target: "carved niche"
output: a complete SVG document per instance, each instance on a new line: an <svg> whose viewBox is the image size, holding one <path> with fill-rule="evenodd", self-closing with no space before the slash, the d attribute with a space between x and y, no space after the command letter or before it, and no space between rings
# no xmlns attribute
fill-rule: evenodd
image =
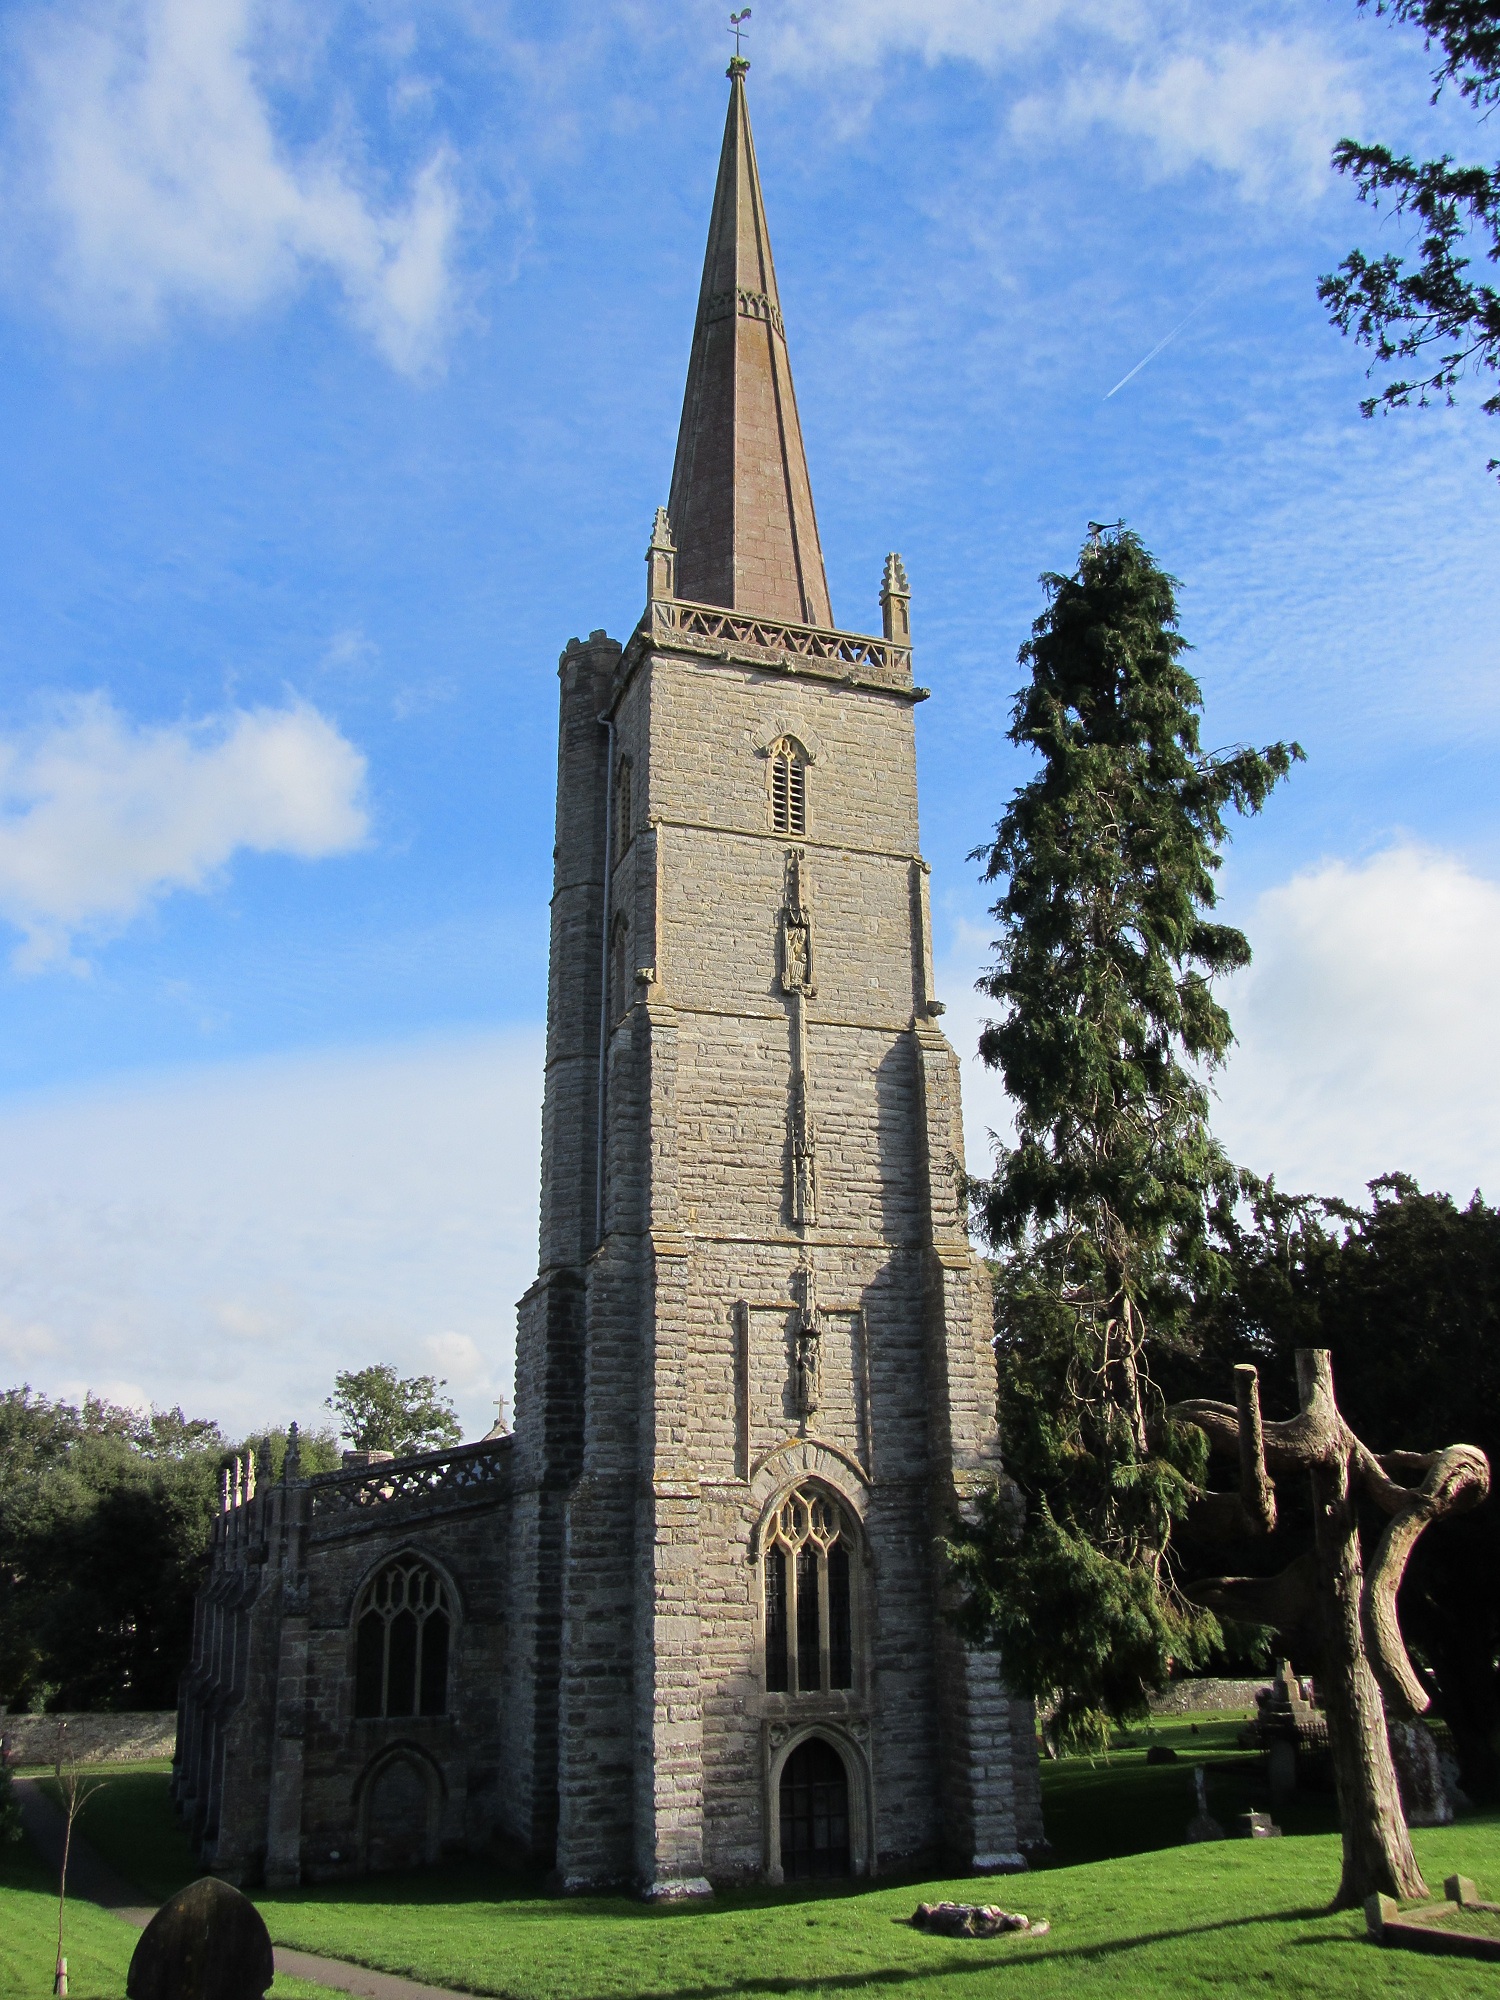
<svg viewBox="0 0 1500 2000"><path fill-rule="evenodd" d="M804 892L802 850L793 847L787 851L784 898L780 921L779 977L783 993L815 996L811 923Z"/></svg>

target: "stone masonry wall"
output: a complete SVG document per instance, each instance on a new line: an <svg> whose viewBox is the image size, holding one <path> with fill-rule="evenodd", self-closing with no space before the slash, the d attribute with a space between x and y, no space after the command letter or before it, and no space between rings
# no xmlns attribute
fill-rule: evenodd
<svg viewBox="0 0 1500 2000"><path fill-rule="evenodd" d="M1041 1831L1024 1768L1036 1762L1027 1709L943 1631L935 1539L952 1508L994 1462L994 1377L986 1305L957 1212L955 1169L962 1148L953 1053L926 1021L930 958L916 820L914 737L909 704L887 695L735 665L654 655L636 671L614 708L619 753L630 758L635 822L612 856L611 907L630 929L611 1005L604 1242L589 1273L584 1474L569 1506L559 1865L578 1884L630 1874L667 1892L702 1878L754 1875L775 1864L774 1771L798 1735L814 1724L845 1756L865 1866L962 1840L968 1860L1010 1860ZM810 1464L863 1528L855 1602L860 1660L854 1689L787 1698L764 1692L762 1574L751 1548L765 1511ZM816 991L805 1003L805 1037L819 1174L817 1225L799 1229L789 1212L788 1125L793 1028L777 965L790 848L798 848L811 920ZM810 751L807 835L794 841L772 832L765 749L790 732ZM823 1393L814 1423L800 1423L790 1375L799 1284L812 1264L822 1320Z"/></svg>
<svg viewBox="0 0 1500 2000"><path fill-rule="evenodd" d="M233 1881L292 1881L361 1874L369 1861L368 1790L384 1763L403 1758L421 1778L429 1801L426 1856L481 1847L504 1823L503 1803L513 1789L500 1728L508 1676L511 1497L505 1477L515 1447L507 1440L485 1451L485 1477L476 1483L462 1452L442 1462L456 1477L443 1484L431 1461L418 1460L414 1490L403 1493L398 1482L409 1461L392 1462L390 1487L353 1488L345 1478L275 1486L218 1518L209 1578L197 1605L193 1659L184 1677L174 1762L174 1794L204 1861ZM447 1581L453 1613L446 1713L432 1716L358 1719L354 1716L354 1612L363 1584L398 1553L420 1555Z"/></svg>
<svg viewBox="0 0 1500 2000"><path fill-rule="evenodd" d="M0 1712L0 1738L7 1743L11 1761L18 1765L52 1763L58 1754L58 1725L67 1725L64 1740L68 1754L82 1763L160 1759L172 1755L176 1740L177 1712L132 1711L112 1713L86 1712L15 1714Z"/></svg>

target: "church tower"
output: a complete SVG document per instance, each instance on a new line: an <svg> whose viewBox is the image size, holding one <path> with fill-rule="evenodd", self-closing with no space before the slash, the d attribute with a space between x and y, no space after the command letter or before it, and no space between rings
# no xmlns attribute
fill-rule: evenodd
<svg viewBox="0 0 1500 2000"><path fill-rule="evenodd" d="M746 62L736 56L670 492L649 540L645 613L624 648L597 631L563 652L544 1125L540 1276L521 1304L505 1734L511 1828L573 1888L631 1881L658 1896L702 1892L711 1880L870 1872L944 1849L965 1867L1015 1867L1041 1831L1032 1710L1005 1690L995 1657L966 1650L945 1622L939 1540L956 1507L998 1468L989 1293L964 1229L959 1071L933 987L927 883L918 834L908 585L899 556L885 564L880 638L834 627L746 101Z"/></svg>

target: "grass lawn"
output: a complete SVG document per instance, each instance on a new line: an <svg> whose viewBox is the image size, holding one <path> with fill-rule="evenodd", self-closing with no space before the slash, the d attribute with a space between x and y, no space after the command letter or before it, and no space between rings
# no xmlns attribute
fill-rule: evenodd
<svg viewBox="0 0 1500 2000"><path fill-rule="evenodd" d="M0 2000L45 2000L51 1994L57 1930L57 1884L52 1874L23 1847L4 1850L0 1858ZM69 1968L70 2000L122 2000L130 1961L139 1933L121 1920L91 1904L69 1900L66 1921L66 1952ZM278 1977L272 1988L272 2000L348 2000L308 1982Z"/></svg>
<svg viewBox="0 0 1500 2000"><path fill-rule="evenodd" d="M101 1834L98 1844L125 1877L143 1886L143 1904L162 1900L198 1873L165 1793L170 1764L155 1763L88 1768L109 1783L85 1808L76 1824L90 1836ZM46 2000L51 1993L56 1949L58 1907L56 1875L24 1844L0 1848L0 2000ZM69 1898L65 1932L71 2000L122 2000L130 1959L140 1933L119 1918L87 1902ZM272 2000L348 2000L309 1982L278 1977L272 1988Z"/></svg>
<svg viewBox="0 0 1500 2000"><path fill-rule="evenodd" d="M1337 1836L1309 1835L1275 1841L1230 1841L1053 1868L1006 1882L959 1880L800 1896L762 1891L723 1895L709 1907L659 1912L623 1898L558 1902L486 1882L480 1872L266 1900L262 1906L275 1938L298 1946L513 2000L727 2000L740 1995L830 1996L881 1991L964 2000L1001 1993L1016 2000L1073 2000L1073 1996L1184 2000L1265 1992L1283 2000L1492 2000L1500 1985L1494 1965L1387 1951L1366 1941L1359 1913L1324 1914L1339 1869ZM1004 1900L1052 1923L1049 1936L954 1942L914 1932L904 1923L917 1899ZM1434 1884L1454 1869L1471 1874L1491 1893L1500 1888L1500 1817L1417 1835L1418 1852Z"/></svg>
<svg viewBox="0 0 1500 2000"><path fill-rule="evenodd" d="M56 1948L58 1906L56 1880L26 1846L0 1848L0 1996L49 1996ZM76 2000L116 2000L124 1993L125 1977L137 1934L118 1919L92 1905L69 1902L65 1940L71 1996Z"/></svg>
<svg viewBox="0 0 1500 2000"><path fill-rule="evenodd" d="M89 1794L74 1825L87 1841L124 1879L140 1888L142 1905L161 1902L201 1874L168 1793L170 1762L89 1766L81 1781L84 1787L99 1786ZM57 1801L60 1793L55 1780L45 1776L42 1787Z"/></svg>
<svg viewBox="0 0 1500 2000"><path fill-rule="evenodd" d="M1258 1796L1259 1760L1235 1747L1236 1722L1172 1719L1118 1743L1108 1760L1065 1759L1043 1770L1053 1861L1024 1878L936 1881L800 1892L759 1889L725 1893L703 1908L653 1910L625 1897L557 1901L480 1863L257 1898L278 1942L509 2000L721 2000L740 1995L834 1996L885 1990L963 1999L1072 2000L1072 1995L1184 2000L1262 1992L1297 2000L1496 2000L1500 1979L1496 1966L1385 1950L1366 1942L1359 1913L1325 1914L1340 1868L1331 1800L1311 1797L1278 1814L1285 1839L1181 1845L1193 1808L1192 1763L1207 1765L1210 1807L1227 1824ZM90 1835L124 1873L149 1865L162 1892L192 1872L157 1773L139 1773L140 1782L100 1795ZM1051 1921L1050 1935L955 1942L914 1932L903 1922L919 1899L999 1900ZM1414 1835L1433 1890L1458 1870L1500 1901L1500 1813ZM1175 1747L1178 1763L1147 1767L1148 1742Z"/></svg>

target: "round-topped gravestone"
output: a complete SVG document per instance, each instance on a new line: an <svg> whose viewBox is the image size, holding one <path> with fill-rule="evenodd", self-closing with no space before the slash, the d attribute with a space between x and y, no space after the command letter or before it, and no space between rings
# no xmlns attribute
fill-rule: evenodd
<svg viewBox="0 0 1500 2000"><path fill-rule="evenodd" d="M255 1906L235 1888L220 1879L206 1876L175 1895L157 1911L142 1935L132 1957L127 1980L127 2000L261 2000L275 1977L273 1950L267 1927Z"/></svg>

